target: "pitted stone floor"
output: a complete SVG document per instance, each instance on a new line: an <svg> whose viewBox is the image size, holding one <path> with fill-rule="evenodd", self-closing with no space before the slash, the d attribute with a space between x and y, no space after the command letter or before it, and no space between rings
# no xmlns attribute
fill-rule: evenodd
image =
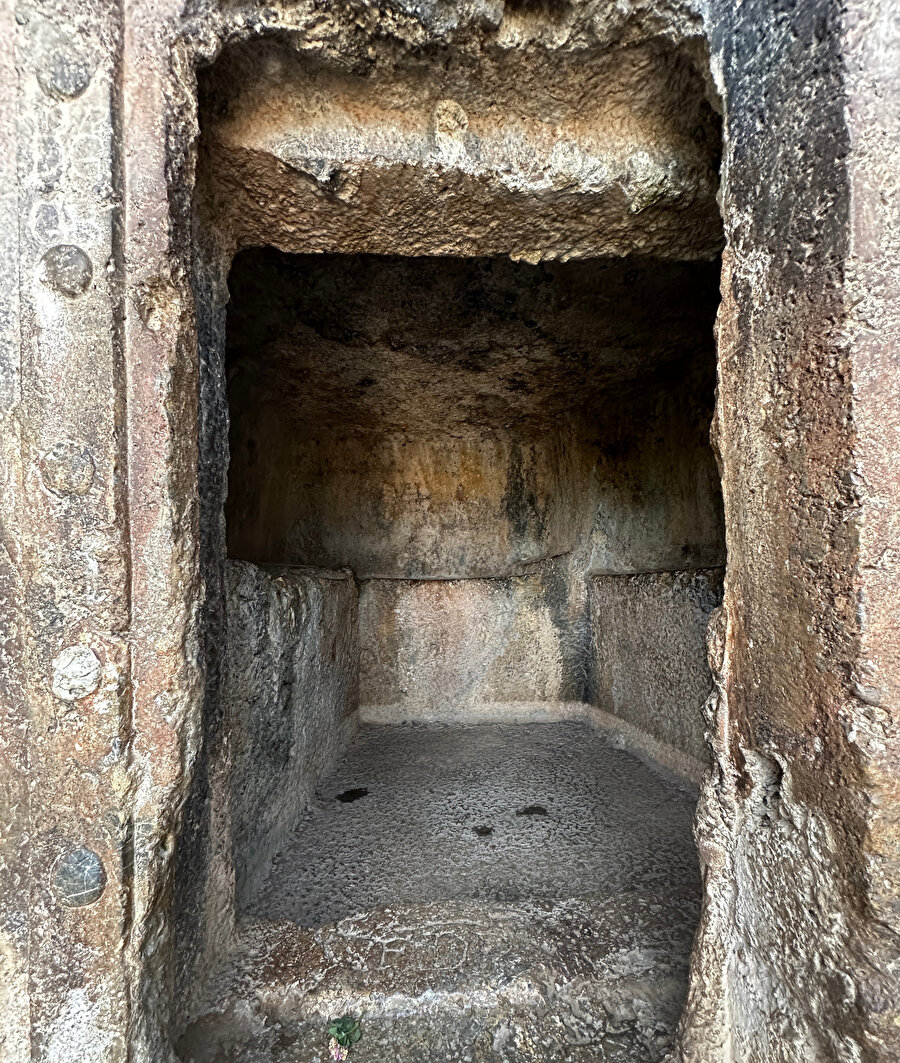
<svg viewBox="0 0 900 1063"><path fill-rule="evenodd" d="M699 877L691 833L694 796L620 748L586 723L365 726L319 791L244 919L240 946L210 984L207 1012L192 1025L179 1045L183 1058L198 1063L311 1063L328 1060L326 1022L346 1013L362 1019L363 1037L349 1055L357 1063L452 1061L620 1063L661 1060L670 1044L686 990L688 960L699 907Z"/></svg>

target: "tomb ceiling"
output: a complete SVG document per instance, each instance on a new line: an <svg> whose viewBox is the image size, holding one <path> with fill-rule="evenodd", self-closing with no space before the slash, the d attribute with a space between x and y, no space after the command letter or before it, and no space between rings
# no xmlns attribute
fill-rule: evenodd
<svg viewBox="0 0 900 1063"><path fill-rule="evenodd" d="M318 433L331 427L344 433L371 430L461 434L482 429L536 431L557 427L562 416L580 412L596 417L598 404L629 400L629 387L642 387L660 368L711 354L711 323L718 298L717 264L610 260L533 266L504 259L412 259L366 256L288 256L272 251L248 252L237 260L230 280L229 352L232 395L261 392L298 433Z"/></svg>
<svg viewBox="0 0 900 1063"><path fill-rule="evenodd" d="M720 146L719 119L707 98L706 84L685 52L661 37L607 47L509 50L496 42L478 49L442 50L438 45L401 55L371 48L372 58L324 63L274 38L226 51L204 82L205 165L214 207L238 246L270 243L286 250L472 255L502 253L527 260L641 254L680 260L710 260L721 250L722 232L716 197Z"/></svg>

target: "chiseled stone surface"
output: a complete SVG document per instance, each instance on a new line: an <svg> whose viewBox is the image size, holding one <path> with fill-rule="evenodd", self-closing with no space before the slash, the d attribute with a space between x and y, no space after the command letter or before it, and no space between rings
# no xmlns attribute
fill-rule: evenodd
<svg viewBox="0 0 900 1063"><path fill-rule="evenodd" d="M117 171L122 148L114 123L119 85L117 30L108 8L76 1L4 5L0 14L0 144L0 197L0 303L0 539L0 704L0 1006L3 1012L0 1058L119 1061L128 1055L132 971L125 961L135 834L131 699L130 576L121 310L124 276L114 265L119 254Z"/></svg>
<svg viewBox="0 0 900 1063"><path fill-rule="evenodd" d="M698 570L689 572L646 573L639 575L593 577L591 581L590 600L592 645L595 656L592 669L593 699L600 708L621 718L660 741L683 752L702 763L708 760L703 707L713 688L705 653L709 616L722 602L722 570Z"/></svg>
<svg viewBox="0 0 900 1063"><path fill-rule="evenodd" d="M209 752L205 801L209 854L203 863L189 850L190 835L184 836L177 881L180 917L188 931L182 934L177 955L179 975L187 987L178 1005L186 1011L201 990L207 971L232 944L235 915L256 892L272 861L305 808L320 777L332 764L355 730L359 680L359 650L356 584L351 573L277 567L265 570L246 562L228 561L225 566L225 622L224 673L220 690L222 743Z"/></svg>
<svg viewBox="0 0 900 1063"><path fill-rule="evenodd" d="M254 923L246 928L228 967L212 980L205 1010L192 1022L177 1043L181 1060L193 1063L327 1063L328 1021L342 1014L362 1015L363 1036L350 1055L361 1063L381 1063L387 1059L426 1063L439 1059L459 1063L657 1063L666 1055L684 998L689 950L698 907L694 888L564 900L403 905L361 914L312 931L289 923Z"/></svg>
<svg viewBox="0 0 900 1063"><path fill-rule="evenodd" d="M353 1059L550 1061L659 1060L670 1046L686 987L687 964L700 893L691 829L693 795L666 781L584 723L366 726L318 789L314 806L298 823L264 887L249 906L237 947L210 984L205 1001L178 1045L183 1060L248 1060L310 1063L326 1059L326 1023L340 1014L363 1015L364 1037L352 1052Z"/></svg>
<svg viewBox="0 0 900 1063"><path fill-rule="evenodd" d="M360 584L360 712L363 719L382 722L559 719L588 719L618 734L628 747L640 749L696 782L709 762L704 706L713 686L705 654L709 615L722 601L722 571L707 569L584 578L573 570L578 561L559 559L536 566L526 575L502 579L437 581L367 580Z"/></svg>
<svg viewBox="0 0 900 1063"><path fill-rule="evenodd" d="M577 549L591 536L591 571L637 571L717 565L724 562L721 497L709 437L715 383L713 325L718 298L718 262L663 262L649 257L527 264L499 257L287 255L268 248L247 250L236 258L228 280L227 359L230 423L230 483L226 511L230 557L352 568L358 578L495 578Z"/></svg>
<svg viewBox="0 0 900 1063"><path fill-rule="evenodd" d="M621 26L622 12L599 5L559 5L543 20L497 4L476 4L451 14L457 26L438 27L440 4L428 9L398 4L382 24L388 35L366 34L363 23L317 27L318 55L271 37L226 51L200 87L210 97L204 158L217 204L239 242L307 252L311 249L415 255L429 254L502 253L529 260L643 253L674 259L711 259L721 246L721 231L716 207L718 131L703 74L684 35L697 29L687 4L631 9ZM405 204L403 225L390 223L397 203ZM595 59L591 75L584 77L585 61ZM338 209L316 209L327 200ZM325 44L330 27L337 38Z"/></svg>
<svg viewBox="0 0 900 1063"><path fill-rule="evenodd" d="M484 7L445 20L438 10L392 9L387 49L367 29L331 22L314 26L316 45L295 47L305 31L281 39L250 16L199 82L201 127L194 206L195 290L201 323L201 523L208 585L219 580L225 475L216 458L228 449L232 460L226 512L231 555L257 561L350 565L361 578L362 707L369 718L528 717L540 711L590 719L591 653L584 572L722 563L719 502L707 435L713 385L711 340L719 230L713 199L719 143L698 22L690 9L635 8L622 25L615 10L565 9L537 16ZM179 912L208 876L216 846L203 779L228 737L222 721L216 634L207 638L207 707L203 742L180 849L197 865L180 876ZM225 942L206 939L184 918L179 929L179 996L187 999L197 983L192 954L213 955ZM639 499L644 502L625 535L606 534ZM267 243L278 249L241 253L224 291L232 252ZM439 95L428 50L445 58ZM582 84L582 115L566 99L574 82ZM204 628L221 625L212 594ZM510 90L530 49L533 69ZM593 521L601 494L610 520ZM583 72L594 55L596 75L583 85ZM701 714L696 699L672 711ZM429 257L347 259L348 254ZM661 485L673 501L655 504Z"/></svg>
<svg viewBox="0 0 900 1063"><path fill-rule="evenodd" d="M553 703L581 696L572 690L582 648L570 637L570 613L566 570L549 562L532 575L509 579L436 581L367 580L360 585L360 703L366 716L395 721L503 716L512 711L510 703Z"/></svg>
<svg viewBox="0 0 900 1063"><path fill-rule="evenodd" d="M227 678L222 692L229 717L231 772L229 783L230 852L235 874L235 904L240 908L259 885L259 878L306 806L319 779L346 744L353 730L358 699L359 654L356 586L351 573L318 575L304 570L278 569L265 571L247 563L230 561L226 567L227 631Z"/></svg>
<svg viewBox="0 0 900 1063"><path fill-rule="evenodd" d="M715 171L720 139L711 110L721 109L723 266L716 432L729 544L725 599L709 644L716 685L707 716L716 762L704 786L697 826L705 901L674 1058L689 1063L859 1060L886 1063L898 1056L898 797L897 474L898 57L897 0L571 2L280 2L37 0L0 6L0 133L0 215L0 425L2 545L0 556L3 829L0 833L0 1046L5 1058L65 1063L171 1060L175 1007L186 985L175 977L176 851L208 852L210 767L225 740L216 708L224 630L222 500L227 433L223 343L228 259L241 244L276 242L285 250L512 255L526 260L630 252L707 258L719 248ZM99 856L107 883L93 904L62 904L53 884L59 859L82 849ZM90 646L104 667L99 688L73 703L52 693L53 662L67 646ZM44 456L71 441L91 456L91 481L46 468ZM92 268L60 271L61 287L45 284L42 256L55 247L80 248ZM231 54L202 87L211 137L198 149L197 71L227 45ZM573 134L573 90L609 144ZM557 98L563 150L552 154L541 116ZM294 121L281 96L310 85L321 92ZM217 75L236 104L215 114ZM383 168L376 139L387 128Z"/></svg>
<svg viewBox="0 0 900 1063"><path fill-rule="evenodd" d="M804 3L773 19L773 6L763 0L734 6L709 5L712 66L723 101L725 152L722 201L726 238L718 329L719 391L714 431L725 503L728 561L723 613L714 623L710 651L717 686L709 721L717 764L701 795L697 832L706 883L706 898L678 1051L690 1063L740 1054L747 1060L892 1060L900 1050L897 971L897 641L885 628L884 603L900 601L893 542L898 500L895 469L888 473L882 450L897 433L896 370L886 366L897 341L896 311L887 310L896 286L897 208L897 55L897 3ZM859 125L863 113L875 122L864 136ZM864 262L878 261L878 281Z"/></svg>
<svg viewBox="0 0 900 1063"><path fill-rule="evenodd" d="M523 901L699 888L696 855L691 834L694 794L664 779L585 721L583 722L363 725L345 755L319 787L312 809L297 819L264 887L248 904L248 915L317 926L369 909L434 901Z"/></svg>

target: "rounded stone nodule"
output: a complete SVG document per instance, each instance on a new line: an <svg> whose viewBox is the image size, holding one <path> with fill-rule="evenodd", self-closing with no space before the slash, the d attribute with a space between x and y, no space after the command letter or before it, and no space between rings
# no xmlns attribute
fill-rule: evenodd
<svg viewBox="0 0 900 1063"><path fill-rule="evenodd" d="M59 442L40 457L39 465L44 482L48 489L59 496L76 495L84 495L91 487L95 473L95 466L92 456L87 448L75 442Z"/></svg>
<svg viewBox="0 0 900 1063"><path fill-rule="evenodd" d="M468 129L468 117L461 105L454 100L448 98L439 101L432 114L432 130L434 135L447 137L461 141Z"/></svg>
<svg viewBox="0 0 900 1063"><path fill-rule="evenodd" d="M73 245L56 245L45 252L41 260L41 279L46 286L68 297L73 298L84 293L92 279L92 264L85 252Z"/></svg>
<svg viewBox="0 0 900 1063"><path fill-rule="evenodd" d="M54 877L54 888L60 902L67 907L82 907L95 903L103 894L107 881L107 877L102 860L96 852L86 847L79 847L66 854L58 863Z"/></svg>
<svg viewBox="0 0 900 1063"><path fill-rule="evenodd" d="M38 73L38 81L43 92L49 97L59 100L72 100L83 94L90 82L92 74L90 66L84 57L63 47L55 47L46 54L43 67Z"/></svg>
<svg viewBox="0 0 900 1063"><path fill-rule="evenodd" d="M76 701L96 691L100 683L102 668L100 660L90 647L83 645L76 645L65 648L52 662L52 679L51 688L54 695L64 701Z"/></svg>

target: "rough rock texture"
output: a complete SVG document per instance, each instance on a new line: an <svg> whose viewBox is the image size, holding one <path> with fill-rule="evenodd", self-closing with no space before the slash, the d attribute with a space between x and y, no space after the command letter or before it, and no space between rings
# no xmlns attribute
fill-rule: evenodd
<svg viewBox="0 0 900 1063"><path fill-rule="evenodd" d="M595 406L592 438L597 444L597 460L591 471L590 496L591 525L586 572L595 575L674 571L722 566L725 562L724 523L719 476L708 440L715 383L714 365L703 342L692 359L672 364L651 375L642 375L629 385L611 393L605 403Z"/></svg>
<svg viewBox="0 0 900 1063"><path fill-rule="evenodd" d="M247 926L227 968L211 981L206 1007L177 1041L180 1058L188 1063L322 1063L329 1059L326 1028L336 1014L363 1014L363 1036L351 1056L362 1063L398 1059L412 1063L589 1063L659 1063L670 1044L684 996L688 956L697 911L695 890L691 888L548 902L489 902L400 906L362 914L313 931L288 923L260 923Z"/></svg>
<svg viewBox="0 0 900 1063"><path fill-rule="evenodd" d="M316 796L249 910L238 949L212 980L204 1005L178 1045L184 1060L319 1060L330 1015L365 1012L363 1039L353 1051L354 1059L659 1060L671 1041L686 986L687 960L700 890L691 836L692 794L680 791L582 723L525 725L424 725L364 727Z"/></svg>
<svg viewBox="0 0 900 1063"><path fill-rule="evenodd" d="M609 745L606 736L585 722L364 725L348 750L319 788L312 809L297 819L264 887L247 905L247 915L313 926L331 923L364 910L443 901L539 901L700 888L691 831L694 794L669 782L628 753Z"/></svg>
<svg viewBox="0 0 900 1063"><path fill-rule="evenodd" d="M680 1058L697 1062L711 1058L891 1060L900 1052L897 977L897 624L886 621L886 603L899 601L895 553L897 472L886 456L896 444L896 285L898 146L898 5L811 3L773 13L773 4L752 1L734 9L710 5L712 64L723 100L725 149L722 207L727 239L718 330L720 385L714 434L720 461L728 538L728 568L724 604L710 644L717 689L709 709L717 766L704 787L697 827L707 893L680 1042Z"/></svg>
<svg viewBox="0 0 900 1063"><path fill-rule="evenodd" d="M230 739L220 650L223 464L229 450L228 546L233 555L260 562L349 565L362 577L506 576L508 581L366 586L360 637L367 646L363 711L383 719L454 716L480 710L510 718L552 711L609 725L615 719L587 706L591 661L585 572L595 540L605 545L602 564L626 568L720 562L721 524L704 423L709 413L714 264L665 264L645 257L713 259L719 239L710 209L717 126L694 49L666 36L670 31L630 36L598 78L623 76L629 87L617 103L606 85L594 126L548 110L554 78L562 88L581 65L558 54L511 125L501 120L500 140L474 120L462 154L452 141L467 119L456 100L435 104L429 143L416 148L413 108L366 115L372 86L392 94L409 79L425 100L433 64L395 50L361 83L348 40L313 76L313 107L298 110L309 59L277 40L229 49L201 82L203 135L193 213L198 254L194 269L201 328L201 561L210 593L205 615L207 695L200 757L180 845L179 910L189 913L192 883L216 881L217 826L203 778L214 780ZM181 922L177 984L189 999L196 983L196 930ZM473 92L487 59L483 42L444 69ZM613 527L646 484L648 498L670 485L671 502L649 504L617 543ZM519 169L536 133L557 142L544 178ZM226 324L223 279L230 254L247 243L267 243L316 257L247 251L232 271ZM525 261L630 253L628 262L522 265L482 256L497 252ZM638 439L627 441L621 405L634 404ZM538 129L526 108L540 105L553 127ZM621 739L646 752L655 740L632 733ZM220 922L208 892L202 907L211 928ZM581 159L561 185L560 160ZM569 46L593 48L572 25ZM384 257L386 252L436 256L428 261ZM502 49L496 55L498 74L516 52ZM653 129L661 137L652 153L641 140ZM675 750L659 747L666 762L683 767ZM608 521L596 519L604 490L607 500ZM225 372L232 430L226 439ZM299 150L320 152L300 163Z"/></svg>
<svg viewBox="0 0 900 1063"><path fill-rule="evenodd" d="M510 703L551 703L580 698L579 670L585 653L572 637L572 611L566 599L566 571L550 562L533 575L509 579L444 581L370 580L360 586L360 632L361 654L360 702L367 717L386 719L449 719L479 714L493 719L515 709Z"/></svg>
<svg viewBox="0 0 900 1063"><path fill-rule="evenodd" d="M129 749L137 725L133 706L128 501L123 469L125 440L121 361L123 276L114 203L119 152L114 113L118 74L112 28L101 9L75 4L67 12L4 6L2 13L3 118L2 305L0 320L0 400L3 620L0 690L3 706L0 765L0 887L0 979L4 1013L0 1052L4 1059L126 1058L131 984L123 932L135 908L131 900L138 798ZM192 692L189 669L169 658L172 673ZM183 652L185 616L176 627ZM170 646L159 644L159 660L167 661Z"/></svg>
<svg viewBox="0 0 900 1063"><path fill-rule="evenodd" d="M711 327L718 296L716 263L664 263L637 258L529 265L498 258L409 258L335 255L293 256L256 250L238 256L229 277L228 368L231 421L228 520L230 555L258 561L350 566L358 577L452 578L509 576L518 566L572 551L595 525L594 568L632 571L722 563L723 532L717 474L708 441L714 383Z"/></svg>
<svg viewBox="0 0 900 1063"><path fill-rule="evenodd" d="M703 708L712 686L705 650L709 615L722 599L722 570L704 570L595 577L584 583L561 561L536 566L532 574L507 579L442 581L368 580L360 587L360 712L365 719L382 721L559 718L588 718L609 729L625 723L629 742L697 781L708 759Z"/></svg>
<svg viewBox="0 0 900 1063"><path fill-rule="evenodd" d="M272 856L281 846L308 802L322 772L328 769L355 729L358 698L359 656L356 585L351 573L275 568L267 571L248 563L229 561L225 567L225 636L219 729L226 739L209 757L206 831L209 854L201 864L185 843L181 849L176 884L183 911L177 958L181 1014L186 1013L202 987L208 969L231 947L236 917L268 873Z"/></svg>
<svg viewBox="0 0 900 1063"><path fill-rule="evenodd" d="M602 653L592 651L591 609L585 573L663 571L724 562L721 498L707 431L714 401L711 338L716 264L673 264L637 258L529 265L496 258L468 259L330 255L292 256L267 250L242 253L231 270L227 329L231 459L226 513L230 553L255 560L350 566L361 580L362 708L368 719L444 719L580 711L592 701L636 724L658 717L648 735L693 759L690 774L704 761L702 706L709 687L703 628L695 622L688 632L646 607L629 627L623 605L602 631ZM622 675L594 676L596 661L622 672L638 627L646 631L633 691L614 697L610 688ZM677 579L669 585L691 615L691 587ZM692 679L673 686L668 673L673 666ZM657 726L660 714L673 717L668 729Z"/></svg>
<svg viewBox="0 0 900 1063"><path fill-rule="evenodd" d="M676 259L709 259L720 248L721 232L715 204L718 126L693 56L662 33L647 33L599 56L587 78L584 61L603 39L602 15L576 30L562 29L562 49L508 47L502 38L514 28L491 32L490 24L505 12L487 6L469 16L481 24L467 47L453 47L427 32L406 51L388 47L373 34L356 55L349 40L341 56L314 55L308 44L270 40L226 50L204 83L206 143L202 160L217 207L241 245L273 244L284 249L413 254L509 254L528 259L648 253ZM385 224L400 204L404 224ZM579 17L571 5L562 18ZM318 210L324 199L337 209Z"/></svg>
<svg viewBox="0 0 900 1063"><path fill-rule="evenodd" d="M719 106L724 156L720 202L727 240L719 321L718 447L728 531L727 589L711 647L717 687L707 715L716 753L696 828L704 867L704 909L676 1056L683 1060L893 1060L898 1055L898 950L897 527L898 161L897 0L569 2L278 2L36 0L0 6L0 272L0 342L2 790L0 953L5 1058L155 1063L174 1055L176 851L209 840L209 767L223 742L216 707L222 615L222 484L227 441L223 378L225 285L230 254L243 243L275 243L287 250L573 257L633 253L709 259L719 246L714 201ZM278 86L340 87L293 123ZM234 53L203 86L209 137L198 155L197 67L212 63L227 42ZM558 153L541 121L548 112L566 133ZM581 103L592 128L571 133ZM340 128L349 150L336 151L330 125ZM386 167L372 145L385 129ZM381 122L374 87L392 114Z"/></svg>
<svg viewBox="0 0 900 1063"><path fill-rule="evenodd" d="M235 902L239 910L268 871L269 861L309 801L317 782L349 739L358 700L359 653L355 582L350 574L318 574L288 570L263 571L246 563L231 561L226 570L228 672L222 695L231 716L228 727L232 757L230 794L231 854L235 877Z"/></svg>
<svg viewBox="0 0 900 1063"><path fill-rule="evenodd" d="M644 732L703 763L708 757L702 708L713 688L705 657L706 638L710 614L722 601L722 570L701 570L592 578L590 595L591 631L596 657L592 669L592 697L603 710L621 717Z"/></svg>
<svg viewBox="0 0 900 1063"><path fill-rule="evenodd" d="M263 561L349 565L359 578L437 579L506 576L523 566L571 551L584 521L583 504L587 479L586 456L568 425L538 437L519 438L506 432L453 436L367 435L319 428L319 438L303 440L283 424L284 406L268 406L262 416L256 407L245 438L231 450L235 457L228 515L233 556Z"/></svg>

